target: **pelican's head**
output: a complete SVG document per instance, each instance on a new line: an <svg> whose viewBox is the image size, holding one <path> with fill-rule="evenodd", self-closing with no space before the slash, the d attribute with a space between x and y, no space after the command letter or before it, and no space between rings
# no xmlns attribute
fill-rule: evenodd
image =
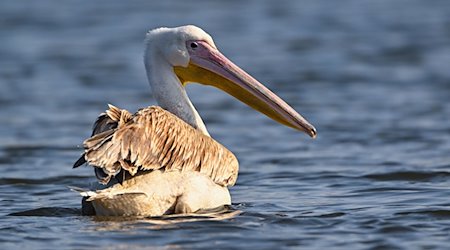
<svg viewBox="0 0 450 250"><path fill-rule="evenodd" d="M210 35L196 26L189 25L175 28L160 28L149 31L146 38L146 57L150 57L149 53L161 53L159 58L163 58L173 67L173 71L180 81L183 86L188 83L193 82L216 87L228 93L246 104L271 118L276 121L293 128L304 132L314 138L317 134L316 130L311 124L280 98L224 56L216 47Z"/></svg>

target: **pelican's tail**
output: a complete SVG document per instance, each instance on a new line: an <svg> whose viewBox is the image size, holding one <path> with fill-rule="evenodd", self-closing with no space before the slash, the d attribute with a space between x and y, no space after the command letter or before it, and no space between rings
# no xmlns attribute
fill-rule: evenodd
<svg viewBox="0 0 450 250"><path fill-rule="evenodd" d="M155 203L155 199L150 197L144 192L135 192L124 190L115 190L115 188L107 188L102 190L94 191L89 190L77 187L70 187L70 189L78 193L83 197L82 202L82 214L85 215L110 216L153 216L168 213L167 208L174 206L172 205L176 200L176 196L171 199L167 199L166 202L161 203L161 201Z"/></svg>
<svg viewBox="0 0 450 250"><path fill-rule="evenodd" d="M144 216L148 215L148 210L153 206L145 193L133 193L111 194L97 193L97 194L86 199L86 203L91 203L97 215L106 216ZM88 206L90 204L85 204Z"/></svg>

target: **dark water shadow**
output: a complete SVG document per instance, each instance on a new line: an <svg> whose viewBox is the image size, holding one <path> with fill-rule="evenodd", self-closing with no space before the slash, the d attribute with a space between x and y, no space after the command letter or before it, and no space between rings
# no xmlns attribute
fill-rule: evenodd
<svg viewBox="0 0 450 250"><path fill-rule="evenodd" d="M423 171L419 172L420 171L397 171L399 172L394 172L375 174L370 174L363 176L363 177L377 181L405 181L426 182L435 180L446 179L450 177L450 173L445 171L426 171L428 172Z"/></svg>
<svg viewBox="0 0 450 250"><path fill-rule="evenodd" d="M403 216L425 216L437 219L444 220L450 220L450 210L440 209L431 209L427 210L423 210L411 211L399 212L394 215Z"/></svg>
<svg viewBox="0 0 450 250"><path fill-rule="evenodd" d="M30 216L49 217L66 217L77 216L81 216L81 209L75 208L53 207L44 207L40 208L34 209L18 212L16 212L8 214L8 216Z"/></svg>

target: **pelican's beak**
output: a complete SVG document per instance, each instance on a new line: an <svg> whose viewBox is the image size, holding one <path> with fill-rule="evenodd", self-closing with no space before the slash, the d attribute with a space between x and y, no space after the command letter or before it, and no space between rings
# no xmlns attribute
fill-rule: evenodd
<svg viewBox="0 0 450 250"><path fill-rule="evenodd" d="M203 41L188 41L186 44L190 57L190 61L187 67L175 66L174 71L182 83L195 82L216 87L226 92L276 121L293 128L305 132L314 139L317 133L315 128L304 118L284 101L255 79L229 60L214 47Z"/></svg>

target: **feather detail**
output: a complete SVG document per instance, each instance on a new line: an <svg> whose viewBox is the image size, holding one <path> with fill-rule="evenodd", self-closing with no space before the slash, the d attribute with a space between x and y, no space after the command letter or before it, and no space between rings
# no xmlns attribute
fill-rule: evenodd
<svg viewBox="0 0 450 250"><path fill-rule="evenodd" d="M127 171L132 177L141 171L158 170L198 171L208 176L217 184L224 186L231 186L235 184L238 172L238 162L235 156L222 145L210 137L195 129L171 113L157 106L151 106L140 110L133 115L125 110L109 105L109 110L99 116L94 126L93 136L84 142L85 152L85 160L91 165L99 168L96 173L102 183L109 180L121 171Z"/></svg>

